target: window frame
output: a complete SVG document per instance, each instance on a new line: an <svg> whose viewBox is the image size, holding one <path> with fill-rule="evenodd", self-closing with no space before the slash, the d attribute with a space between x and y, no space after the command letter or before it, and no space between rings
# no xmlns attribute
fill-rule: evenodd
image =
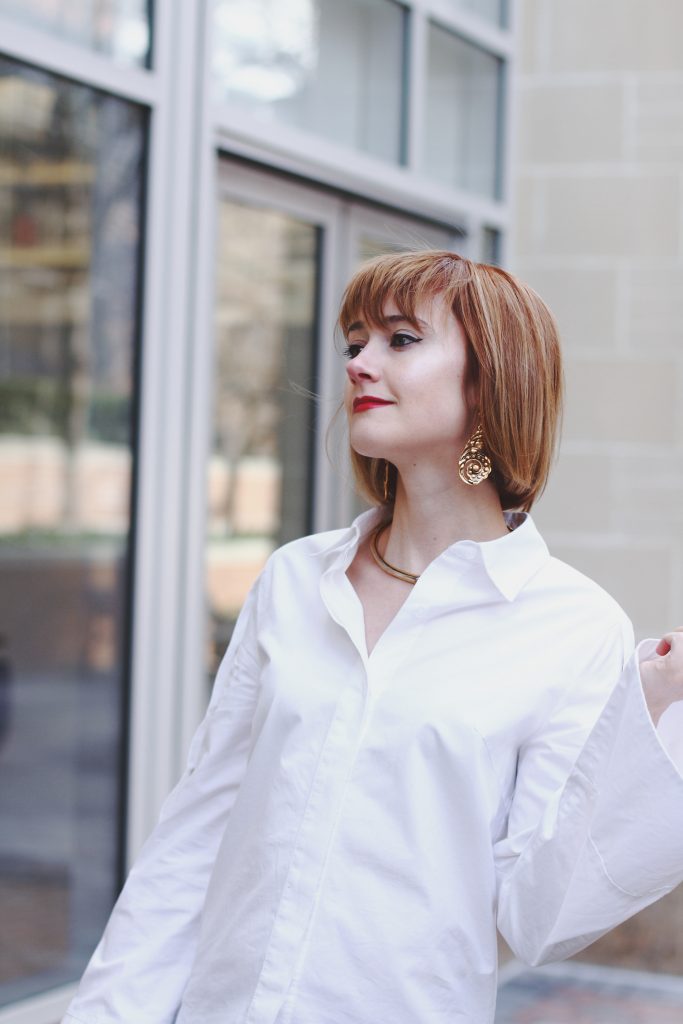
<svg viewBox="0 0 683 1024"><path fill-rule="evenodd" d="M149 129L142 237L139 415L133 519L133 575L131 600L130 703L126 838L127 864L131 863L157 818L159 807L181 770L190 733L203 709L204 683L202 670L205 502L205 460L209 447L210 420L206 408L213 356L215 213L219 154L223 152L284 175L291 175L350 199L378 203L395 214L426 220L466 232L470 257L483 255L486 228L499 232L503 263L510 220L510 141L514 133L510 82L515 53L514 4L509 0L506 26L497 26L449 0L398 0L407 11L405 166L394 166L285 126L261 126L212 101L210 60L213 0L156 0L151 13L152 45L148 68L118 63L115 58L51 36L48 31L22 25L0 13L0 51L7 57L147 107ZM500 119L506 130L501 150L502 200L489 200L433 183L420 171L421 107L425 87L426 27L431 19L503 59L505 83ZM76 986L69 985L0 1010L0 1024L52 1024L61 1016ZM316 454L314 529L335 525L341 509L323 451ZM328 260L324 287L330 296L342 286ZM327 334L335 310L321 306L321 331ZM324 364L324 346L318 363L324 388L335 372Z"/></svg>
<svg viewBox="0 0 683 1024"><path fill-rule="evenodd" d="M509 154L506 143L511 133L505 132L499 148L498 176L501 199L491 199L433 181L424 174L421 157L424 134L423 112L426 82L427 28L430 21L502 60L499 124L505 124L511 112L509 93L510 71L514 56L513 10L510 2L506 28L497 26L449 0L398 0L407 12L405 51L407 83L403 136L406 161L404 165L391 164L297 128L275 122L264 123L225 102L213 102L213 118L218 144L247 159L260 160L281 169L311 177L311 171L319 181L342 191L359 192L379 202L390 202L396 209L431 219L447 221L452 219L454 208L459 219L468 221L468 235L484 223L505 233L509 225Z"/></svg>

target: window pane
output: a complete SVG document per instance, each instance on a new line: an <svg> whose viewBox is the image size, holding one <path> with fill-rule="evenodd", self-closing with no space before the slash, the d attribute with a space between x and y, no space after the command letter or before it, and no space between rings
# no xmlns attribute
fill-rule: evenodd
<svg viewBox="0 0 683 1024"><path fill-rule="evenodd" d="M121 805L122 745L131 486L133 373L136 327L138 239L145 118L139 107L0 58L0 773L0 906L0 1005L79 977L106 920L117 888Z"/></svg>
<svg viewBox="0 0 683 1024"><path fill-rule="evenodd" d="M0 14L8 16L31 26L45 30L67 41L83 45L129 64L145 65L148 59L150 35L150 0L0 0Z"/></svg>
<svg viewBox="0 0 683 1024"><path fill-rule="evenodd" d="M210 610L208 674L212 679L246 594L274 547L310 531L311 467L315 401L301 390L315 391L316 302L319 240L316 226L274 210L255 207L225 199L220 204L216 325L217 337L212 455L208 472L209 523L206 562L206 586Z"/></svg>
<svg viewBox="0 0 683 1024"><path fill-rule="evenodd" d="M450 185L491 197L498 195L499 162L500 156L499 134L502 63L500 59L465 41L451 32L432 24L429 28L424 171L431 177Z"/></svg>
<svg viewBox="0 0 683 1024"><path fill-rule="evenodd" d="M467 10L499 25L505 25L507 13L506 9L507 5L506 0L454 0L455 5L459 7Z"/></svg>
<svg viewBox="0 0 683 1024"><path fill-rule="evenodd" d="M402 161L403 62L405 9L391 0L294 0L279 4L264 0L217 0L215 12L215 39L214 62L215 84L219 98L251 112L263 122L276 121L298 127L394 163Z"/></svg>

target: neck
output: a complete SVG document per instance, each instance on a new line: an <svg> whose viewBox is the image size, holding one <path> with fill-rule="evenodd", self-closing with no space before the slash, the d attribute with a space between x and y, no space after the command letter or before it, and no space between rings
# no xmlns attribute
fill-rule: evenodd
<svg viewBox="0 0 683 1024"><path fill-rule="evenodd" d="M421 573L432 560L448 547L460 540L486 541L495 539L508 533L497 490L489 479L476 486L464 485L457 475L457 467L445 477L443 473L430 473L427 467L414 467L408 472L400 471L391 528L387 532L387 540L384 555L392 563L415 573Z"/></svg>

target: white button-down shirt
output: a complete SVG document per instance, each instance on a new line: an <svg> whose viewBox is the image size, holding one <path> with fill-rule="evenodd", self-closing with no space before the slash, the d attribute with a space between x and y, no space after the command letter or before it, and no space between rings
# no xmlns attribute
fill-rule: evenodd
<svg viewBox="0 0 683 1024"><path fill-rule="evenodd" d="M71 1024L483 1024L493 1020L496 992L496 923L517 955L531 964L568 956L678 884L683 877L683 778L647 714L629 620L617 604L596 584L550 555L530 516L508 513L514 532L490 542L459 541L429 565L368 657L361 604L345 572L377 513L371 510L347 529L305 538L277 550L252 589L217 677L210 708L192 743L187 770L163 807L161 819L135 865L65 1020ZM639 652L651 656L651 640Z"/></svg>

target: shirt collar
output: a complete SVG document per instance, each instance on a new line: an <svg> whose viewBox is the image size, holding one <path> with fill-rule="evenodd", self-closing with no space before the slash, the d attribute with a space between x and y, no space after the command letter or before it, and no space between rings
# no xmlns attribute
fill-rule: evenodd
<svg viewBox="0 0 683 1024"><path fill-rule="evenodd" d="M525 512L506 512L505 517L508 525L513 527L512 532L494 540L477 544L482 562L490 578L500 592L508 601L512 601L529 581L550 560L550 553L530 514Z"/></svg>
<svg viewBox="0 0 683 1024"><path fill-rule="evenodd" d="M513 527L512 532L490 541L480 542L469 540L458 541L440 554L430 567L461 567L465 564L472 569L478 567L506 600L513 601L522 589L550 558L548 549L529 513L506 511L504 515L508 525ZM330 568L342 565L346 568L350 563L361 540L381 520L380 508L373 508L358 515L349 527L337 533L330 543L319 548L317 553L325 558Z"/></svg>

